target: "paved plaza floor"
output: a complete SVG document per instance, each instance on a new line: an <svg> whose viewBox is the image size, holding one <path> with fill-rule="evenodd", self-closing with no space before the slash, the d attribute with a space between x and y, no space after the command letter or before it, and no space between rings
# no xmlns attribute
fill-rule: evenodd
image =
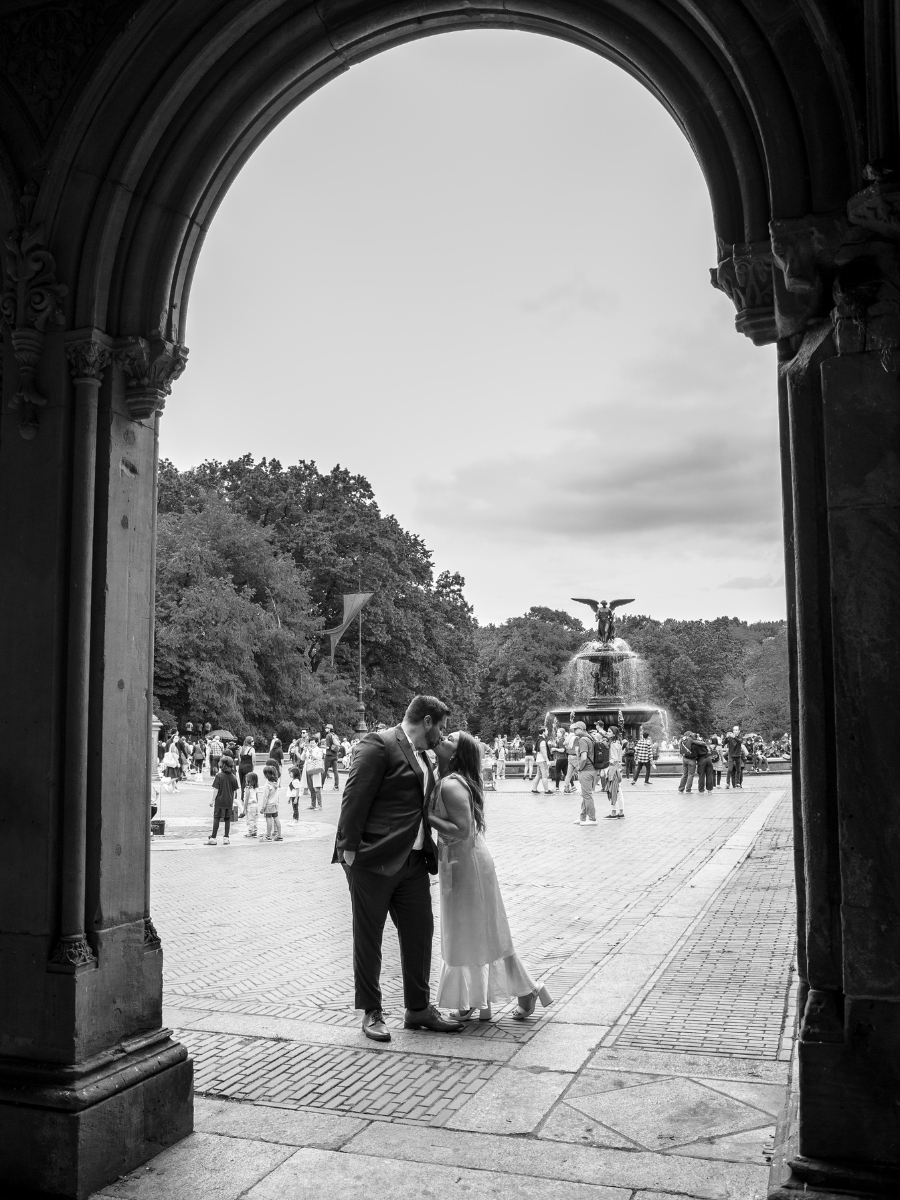
<svg viewBox="0 0 900 1200"><path fill-rule="evenodd" d="M260 1200L464 1197L468 1200L763 1200L776 1119L786 1087L792 1023L794 921L789 777L747 777L744 790L679 796L674 778L625 787L626 818L587 828L574 825L580 803L571 795L534 796L517 780L486 796L488 834L518 951L534 977L546 982L556 1002L525 1025L511 1020L512 1003L458 1035L403 1031L398 949L393 927L386 930L383 983L392 1042L382 1047L363 1039L353 1003L349 898L341 869L329 864L340 796L326 790L324 810L286 824L282 844L248 839L239 821L229 847L203 845L209 821L209 786L190 785L177 797L163 796L167 833L153 842L152 912L165 952L165 1022L189 1048L195 1064L196 1133L101 1193L131 1200ZM441 962L436 935L433 980Z"/></svg>

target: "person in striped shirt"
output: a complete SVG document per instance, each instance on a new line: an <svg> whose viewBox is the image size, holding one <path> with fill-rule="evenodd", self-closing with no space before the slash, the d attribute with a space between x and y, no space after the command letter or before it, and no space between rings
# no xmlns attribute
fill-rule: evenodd
<svg viewBox="0 0 900 1200"><path fill-rule="evenodd" d="M643 769L645 772L644 785L652 785L649 777L653 758L653 744L647 731L643 729L641 735L635 747L635 766L634 775L631 782L633 786L637 781Z"/></svg>

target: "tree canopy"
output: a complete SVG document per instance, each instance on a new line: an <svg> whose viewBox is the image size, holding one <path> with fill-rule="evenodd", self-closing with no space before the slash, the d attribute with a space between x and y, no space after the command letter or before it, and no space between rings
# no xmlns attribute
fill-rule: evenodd
<svg viewBox="0 0 900 1200"><path fill-rule="evenodd" d="M393 516L381 514L368 481L337 466L324 475L309 461L284 468L276 459L255 461L248 455L225 463L208 461L183 472L164 459L159 470L156 696L171 713L241 725L290 728L327 719L349 723L354 709L359 643L356 627L347 631L331 668L328 645L320 630L341 623L343 593L364 590L376 593L364 611L363 670L367 716L374 720L399 720L410 697L421 690L441 695L462 715L470 705L475 687L474 619L460 574L444 572L435 579L431 554L419 537L404 530Z"/></svg>

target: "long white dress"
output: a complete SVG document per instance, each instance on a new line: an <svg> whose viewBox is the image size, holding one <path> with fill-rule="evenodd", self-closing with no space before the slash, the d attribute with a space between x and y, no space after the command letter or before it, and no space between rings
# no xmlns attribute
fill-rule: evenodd
<svg viewBox="0 0 900 1200"><path fill-rule="evenodd" d="M463 784L469 792L468 818L453 807L449 812L441 794L442 780L438 782L432 802L433 811L440 817L453 823L460 837L451 839L439 832L439 875L441 902L441 949L443 964L436 999L437 1005L453 1009L475 1008L527 994L535 989L534 983L515 951L492 857L483 834L476 829L470 787L460 775L450 776Z"/></svg>

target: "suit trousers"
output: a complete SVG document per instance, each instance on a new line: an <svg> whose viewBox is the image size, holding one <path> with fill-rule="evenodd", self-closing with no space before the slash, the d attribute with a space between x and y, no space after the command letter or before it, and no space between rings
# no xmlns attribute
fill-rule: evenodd
<svg viewBox="0 0 900 1200"><path fill-rule="evenodd" d="M380 978L384 926L388 915L397 929L400 947L405 1007L419 1012L430 1004L429 982L434 925L430 888L430 878L422 851L412 851L400 872L390 876L343 864L350 891L352 911L355 1007L368 1012L382 1008Z"/></svg>

